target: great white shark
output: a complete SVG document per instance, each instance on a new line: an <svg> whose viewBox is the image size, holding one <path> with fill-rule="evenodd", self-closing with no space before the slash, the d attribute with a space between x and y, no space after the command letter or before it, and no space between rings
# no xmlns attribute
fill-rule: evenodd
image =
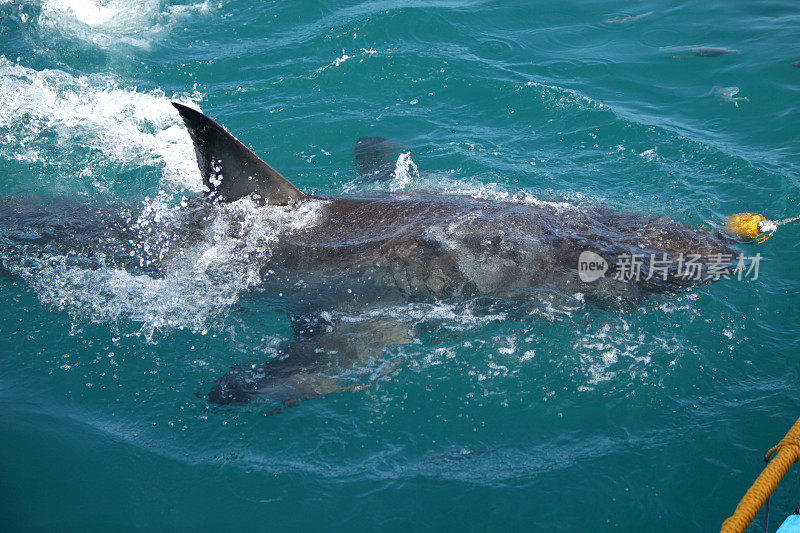
<svg viewBox="0 0 800 533"><path fill-rule="evenodd" d="M282 209L291 214L314 202L318 213L316 224L279 232L266 255L261 258L258 294L267 295L291 316L293 336L273 359L230 369L204 397L215 404L238 404L256 401L275 402L278 408L356 385L341 377L391 346L412 342L415 336L408 323L393 316L370 311L417 302L489 301L519 307L547 296L580 294L597 305L612 305L688 288L707 281L713 264L732 260L740 253L725 235L713 230L699 229L664 216L616 210L601 206L567 206L555 203L502 202L435 193L371 194L335 197L304 193L212 119L185 105L174 103L193 141L206 193L189 200L166 235L144 245L132 213L86 206L69 200L43 201L17 197L0 198L0 246L6 258L13 253L29 254L52 247L72 253L76 261L97 262L136 272L158 273L181 250L202 239L215 211L232 202L249 202L261 209ZM390 179L399 145L381 138L363 138L356 144L355 159L363 179ZM579 275L579 257L588 251L605 261L606 274L588 282ZM646 261L638 267L637 276L620 276L625 259L630 257L657 258L661 269L654 273ZM688 280L681 269L684 259L694 256L698 277Z"/></svg>

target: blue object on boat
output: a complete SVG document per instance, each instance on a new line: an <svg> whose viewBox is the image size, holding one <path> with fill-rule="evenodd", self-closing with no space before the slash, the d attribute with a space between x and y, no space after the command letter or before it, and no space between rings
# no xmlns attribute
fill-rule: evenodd
<svg viewBox="0 0 800 533"><path fill-rule="evenodd" d="M777 533L800 533L800 514L793 514L787 517L787 518L776 532Z"/></svg>

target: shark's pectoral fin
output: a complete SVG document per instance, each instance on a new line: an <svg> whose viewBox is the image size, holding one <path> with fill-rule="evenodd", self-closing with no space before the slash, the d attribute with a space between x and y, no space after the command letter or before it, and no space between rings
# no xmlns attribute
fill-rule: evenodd
<svg viewBox="0 0 800 533"><path fill-rule="evenodd" d="M355 321L332 320L328 317L305 316L293 318L294 338L283 345L277 357L263 362L234 368L219 379L207 397L212 404L231 405L263 402L277 412L306 400L346 390L362 391L366 384L393 371L400 365L396 357L386 360L384 352L387 347L410 343L413 339L409 332L410 324L382 318L373 318Z"/></svg>
<svg viewBox="0 0 800 533"><path fill-rule="evenodd" d="M282 175L261 159L220 125L200 112L173 101L172 105L177 109L186 125L194 144L198 163L209 198L223 202L232 202L251 195L255 200L272 205L285 205L302 199L307 196Z"/></svg>
<svg viewBox="0 0 800 533"><path fill-rule="evenodd" d="M358 139L353 153L359 174L359 180L370 182L388 181L393 179L399 154L404 150L405 146L395 141L380 137L363 137Z"/></svg>

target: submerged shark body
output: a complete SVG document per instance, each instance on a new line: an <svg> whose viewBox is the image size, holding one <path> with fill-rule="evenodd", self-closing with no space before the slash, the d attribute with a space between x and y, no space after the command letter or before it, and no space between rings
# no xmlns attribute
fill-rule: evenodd
<svg viewBox="0 0 800 533"><path fill-rule="evenodd" d="M192 136L207 195L189 201L167 235L156 235L141 244L141 228L133 228L134 211L89 216L65 203L54 202L44 211L26 199L8 198L0 200L1 238L40 247L56 245L90 251L82 257L129 270L159 271L174 256L202 238L215 213L226 204L247 198L267 209L299 210L313 204L315 223L279 231L260 263L260 283L256 291L269 296L292 317L293 339L284 345L278 358L233 369L220 379L206 398L221 405L269 399L282 407L312 397L359 385L341 378L344 373L390 347L414 340L408 322L366 311L415 302L463 301L483 298L521 304L546 297L579 293L601 305L639 299L655 292L669 292L700 283L715 256L731 262L738 252L722 237L666 218L593 206L583 207L550 203L504 203L450 195L422 194L361 197L323 197L304 194L211 119L190 108L175 103ZM385 156L398 148L388 140L373 138L358 141L355 160L366 179L383 179L391 174ZM598 279L587 283L578 274L579 257L588 250L605 259L608 271ZM622 265L632 257L659 259L660 271L652 272L646 260L632 278L621 275ZM700 278L687 280L679 270L684 257L699 256Z"/></svg>

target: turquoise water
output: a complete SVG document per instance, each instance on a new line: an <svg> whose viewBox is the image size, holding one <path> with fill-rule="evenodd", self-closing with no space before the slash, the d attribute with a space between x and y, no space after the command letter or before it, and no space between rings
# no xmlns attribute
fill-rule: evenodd
<svg viewBox="0 0 800 533"><path fill-rule="evenodd" d="M6 530L126 529L399 530L707 531L717 529L763 466L761 458L798 417L799 227L785 227L757 250L764 257L757 280L729 280L622 312L598 309L578 301L520 316L479 315L449 305L412 305L394 311L415 319L423 332L418 343L387 348L386 357L404 357L398 369L371 374L363 391L332 394L270 416L257 406L214 407L197 397L234 363L270 357L291 332L285 315L248 291L247 268L223 239L210 244L202 258L161 278L57 263L0 277L0 447L0 515ZM775 219L800 214L799 69L800 14L794 2L381 2L172 2L115 0L0 0L0 170L4 195L70 197L85 202L145 202L155 211L175 197L201 190L191 142L169 100L194 104L229 128L303 190L324 194L353 194L380 186L357 183L351 150L360 136L382 136L403 142L421 173L405 172L388 188L439 190L497 200L591 203L662 214L697 226L738 211L760 211ZM772 500L773 527L800 499L800 473L791 471ZM211 283L204 273L206 264L233 271L230 277ZM735 52L707 58L691 52L702 46Z"/></svg>

